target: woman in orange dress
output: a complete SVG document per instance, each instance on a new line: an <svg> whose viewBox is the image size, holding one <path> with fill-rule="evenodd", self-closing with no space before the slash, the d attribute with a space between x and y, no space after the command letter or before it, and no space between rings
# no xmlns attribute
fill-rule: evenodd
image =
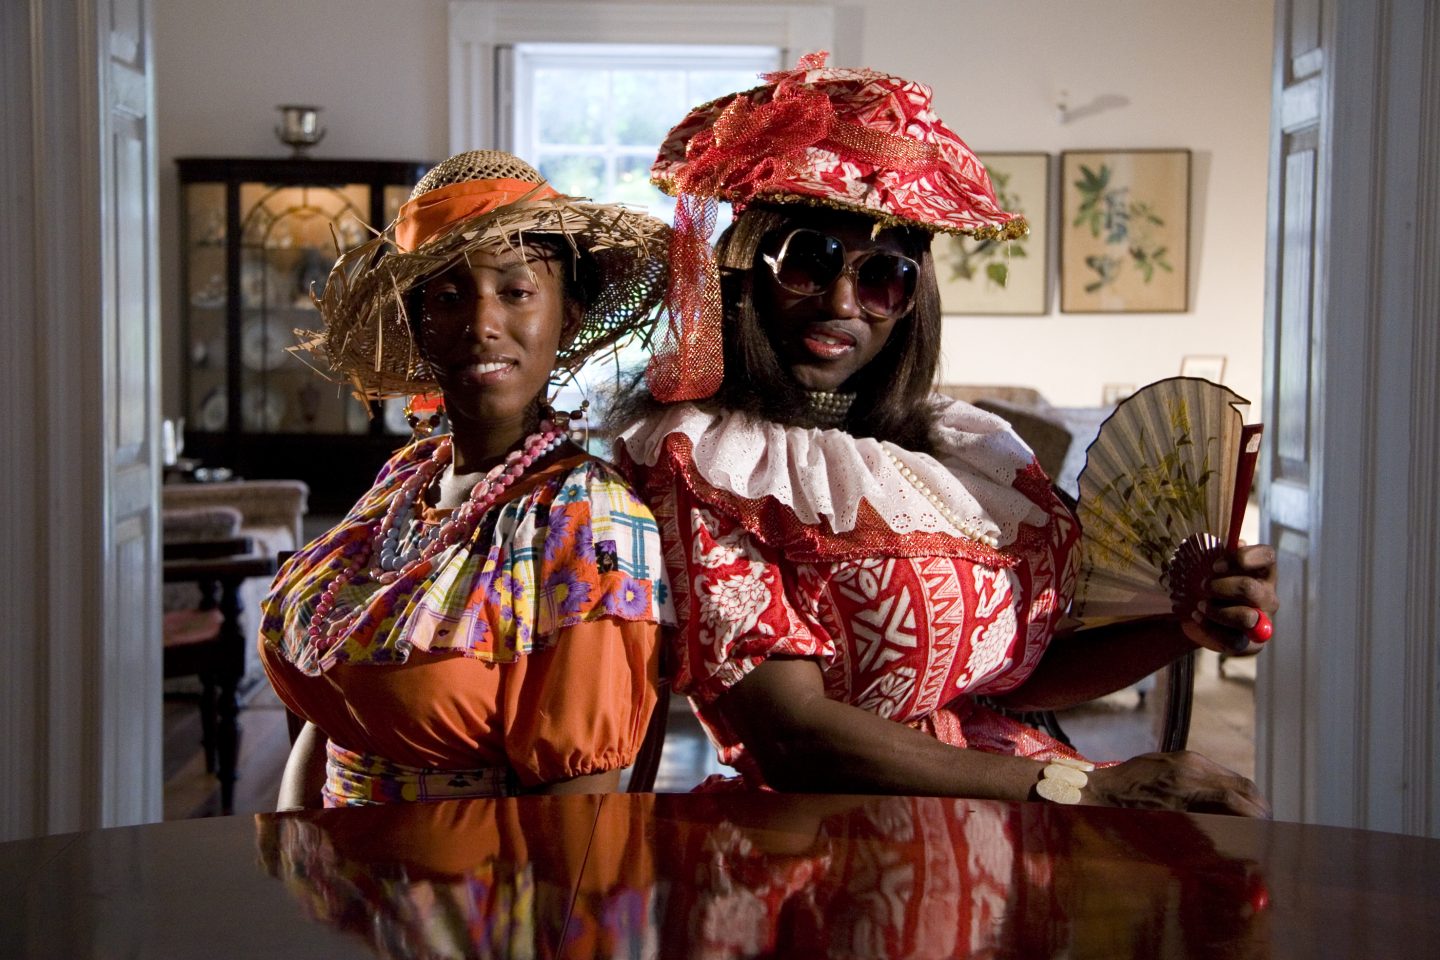
<svg viewBox="0 0 1440 960"><path fill-rule="evenodd" d="M390 231L340 258L319 301L326 329L309 344L365 399L439 391L452 432L419 440L396 453L345 519L285 563L265 600L259 644L267 675L286 706L305 720L282 784L281 808L509 794L611 790L637 753L655 700L658 630L670 616L655 521L613 469L574 445L545 402L551 378L649 324L665 282L666 225L640 213L560 196L530 167L505 152L479 151L453 157L426 174Z"/></svg>
<svg viewBox="0 0 1440 960"><path fill-rule="evenodd" d="M648 393L622 403L616 457L660 520L680 626L673 649L676 690L688 696L718 751L747 786L806 791L904 793L1185 808L1259 815L1267 810L1253 783L1193 753L1150 754L1101 769L1009 712L1060 708L1126 686L1198 645L1234 652L1251 646L1243 634L1276 609L1274 552L1261 544L1228 556L1205 586L1207 600L1183 622L1129 624L1069 634L1059 631L1075 587L1080 529L1027 448L1004 421L979 409L931 394L939 357L941 314L929 243L937 231L999 241L1025 235L1024 219L1000 209L982 163L934 113L929 87L873 70L827 68L821 53L753 88L697 106L668 136L651 173L655 183L679 197L672 253L672 338L647 371ZM738 215L706 265L703 228L717 199L730 202ZM971 342L980 363L986 344Z"/></svg>

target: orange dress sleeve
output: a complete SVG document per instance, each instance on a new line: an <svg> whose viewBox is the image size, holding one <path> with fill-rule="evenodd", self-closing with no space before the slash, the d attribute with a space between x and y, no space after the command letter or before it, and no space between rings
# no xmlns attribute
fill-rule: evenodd
<svg viewBox="0 0 1440 960"><path fill-rule="evenodd" d="M661 628L654 622L620 620L608 617L563 629L555 644L506 666L501 676L500 709L505 719L504 751L520 782L527 787L627 767L636 758L657 699Z"/></svg>

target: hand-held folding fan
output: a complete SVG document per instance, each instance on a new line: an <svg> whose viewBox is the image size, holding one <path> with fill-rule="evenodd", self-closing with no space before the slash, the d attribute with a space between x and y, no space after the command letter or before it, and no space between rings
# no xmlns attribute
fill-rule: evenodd
<svg viewBox="0 0 1440 960"><path fill-rule="evenodd" d="M1215 561L1238 546L1239 531L1259 449L1261 425L1245 426L1240 409L1249 403L1226 387L1197 378L1171 378L1147 385L1120 403L1087 451L1086 464L1079 478L1078 514L1082 527L1081 566L1071 613L1084 626L1176 613L1187 617L1198 602ZM1262 615L1251 639L1268 639L1268 619Z"/></svg>

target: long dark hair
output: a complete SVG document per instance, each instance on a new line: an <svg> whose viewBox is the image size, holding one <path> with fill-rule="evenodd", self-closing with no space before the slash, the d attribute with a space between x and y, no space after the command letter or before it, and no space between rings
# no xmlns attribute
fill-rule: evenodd
<svg viewBox="0 0 1440 960"><path fill-rule="evenodd" d="M850 214L795 205L755 205L743 211L715 243L723 300L723 346L725 374L713 401L728 408L743 410L786 425L811 426L805 388L795 381L777 354L754 301L756 271L766 269L759 259L762 250L775 236L822 216L832 223L837 217L852 216L870 226L874 222L860 214ZM917 228L895 228L902 250L921 265L915 304L910 313L896 322L882 351L844 386L857 394L843 427L852 435L881 438L919 452L933 452L936 412L930 397L939 357L941 330L940 303L928 233ZM639 379L612 407L609 423L621 429L659 406Z"/></svg>

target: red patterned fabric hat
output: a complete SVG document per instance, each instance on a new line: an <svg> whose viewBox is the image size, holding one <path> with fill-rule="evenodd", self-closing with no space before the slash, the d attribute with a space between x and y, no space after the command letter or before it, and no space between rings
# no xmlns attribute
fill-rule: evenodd
<svg viewBox="0 0 1440 960"><path fill-rule="evenodd" d="M849 209L877 219L886 226L903 225L992 239L1018 238L1029 230L1023 217L1001 210L988 174L972 150L933 111L929 86L869 69L826 68L824 51L802 57L795 69L765 75L768 84L720 98L695 108L667 137L652 168L652 181L669 194L726 200L738 211L753 201L798 202Z"/></svg>
<svg viewBox="0 0 1440 960"><path fill-rule="evenodd" d="M718 273L708 243L718 200L730 202L737 213L754 201L809 204L853 211L877 220L883 226L908 226L987 239L1015 239L1029 232L1024 217L1001 210L985 167L967 145L934 114L930 87L873 70L826 68L824 51L802 57L794 70L765 74L766 85L720 98L695 108L665 139L651 171L652 183L678 198L665 304L670 324L646 372L651 394L666 403L713 396L724 376L719 341L722 309Z"/></svg>

